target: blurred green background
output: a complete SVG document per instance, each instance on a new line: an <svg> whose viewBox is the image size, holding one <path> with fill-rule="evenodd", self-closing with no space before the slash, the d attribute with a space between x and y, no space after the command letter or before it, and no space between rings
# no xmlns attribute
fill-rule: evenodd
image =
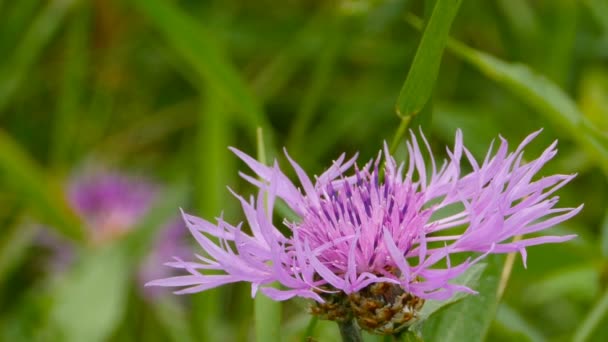
<svg viewBox="0 0 608 342"><path fill-rule="evenodd" d="M568 243L530 248L527 271L517 257L503 298L489 297L478 338L496 341L600 341L608 339L608 65L608 0L463 0L452 25L444 27L452 38L442 56L438 48L440 68L434 85L433 59L421 53L417 66L410 69L422 37L415 24L430 17L437 1L378 0L292 1L44 0L0 1L0 341L89 341L100 340L123 341L245 341L254 339L254 307L249 287L241 284L190 296L174 297L169 291L152 299L141 295L135 271L164 221L178 214L179 207L209 220L223 212L230 223L241 220L237 202L226 189L226 185L246 195L254 192L237 174L247 169L226 148L232 145L255 156L259 144L256 132L261 127L265 153L283 163L282 146L311 174L319 174L338 154L360 152L363 161L375 156L384 141L391 143L402 120L394 108L408 108L409 94L420 101L410 127L421 126L440 159L459 127L463 130L466 144L480 160L493 139L502 134L513 146L539 127L545 130L525 152L532 160L555 139L559 139L559 155L542 170L543 174L578 173L578 177L560 192L562 206L586 205L580 215L553 230L558 233L576 233L580 237ZM154 210L131 233L101 245L88 242L85 228L65 200L65 186L74 173L91 163L151 178L164 186L164 194ZM281 337L286 341L300 341L308 333L321 341L337 340L337 327L325 321L310 326L305 303L295 300L281 305ZM50 254L37 243L41 231L50 229L68 238L78 257L67 269L56 273L47 268ZM398 97L407 77L414 91ZM415 77L431 84L427 96ZM397 158L404 158L403 143L397 150Z"/></svg>

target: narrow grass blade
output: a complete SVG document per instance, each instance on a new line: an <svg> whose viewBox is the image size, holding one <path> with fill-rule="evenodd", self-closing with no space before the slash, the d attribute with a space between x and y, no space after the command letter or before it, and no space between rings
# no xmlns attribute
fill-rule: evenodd
<svg viewBox="0 0 608 342"><path fill-rule="evenodd" d="M255 331L256 341L281 341L281 314L282 310L281 303L273 300L259 293L255 296L254 303ZM257 159L263 164L267 164L266 159L266 151L264 143L263 132L261 128L258 128L257 133Z"/></svg>
<svg viewBox="0 0 608 342"><path fill-rule="evenodd" d="M596 304L588 314L579 328L575 333L573 340L575 342L581 342L590 341L590 338L600 322L601 322L602 318L606 316L608 312L608 289L606 289L602 296Z"/></svg>
<svg viewBox="0 0 608 342"><path fill-rule="evenodd" d="M607 259L608 259L608 210L607 210L602 221L600 229L600 240L602 256Z"/></svg>
<svg viewBox="0 0 608 342"><path fill-rule="evenodd" d="M339 18L336 23L327 28L328 34L321 52L312 73L311 80L308 90L304 95L295 119L289 132L287 145L292 154L298 156L302 150L306 148L304 141L305 134L313 119L316 110L325 94L325 91L331 80L332 73L339 53L343 36L343 29Z"/></svg>
<svg viewBox="0 0 608 342"><path fill-rule="evenodd" d="M498 323L504 326L509 328L511 330L520 332L525 335L529 338L531 342L543 342L547 340L540 331L536 329L533 325L527 322L525 318L519 312L505 304L501 304L498 310L496 319Z"/></svg>
<svg viewBox="0 0 608 342"><path fill-rule="evenodd" d="M44 173L18 144L10 137L0 130L0 177L11 190L18 194L23 201L37 214L43 223L62 234L74 240L83 241L85 235L78 219L69 206L65 199L65 195L60 186L48 178Z"/></svg>
<svg viewBox="0 0 608 342"><path fill-rule="evenodd" d="M183 305L174 298L159 298L153 302L153 306L156 316L171 338L172 341L188 342L192 342L196 341L192 335L192 334L187 323L187 317Z"/></svg>
<svg viewBox="0 0 608 342"><path fill-rule="evenodd" d="M8 274L14 270L24 258L29 247L39 231L37 227L23 224L21 220L17 219L9 227L4 227L4 231L0 235L0 284L5 283L5 280Z"/></svg>
<svg viewBox="0 0 608 342"><path fill-rule="evenodd" d="M263 100L269 99L277 95L282 88L286 86L289 81L302 66L306 60L317 53L323 45L323 40L320 32L321 28L326 27L333 18L328 13L333 13L322 7L306 24L272 60L263 68L259 72L252 81L252 88L259 97Z"/></svg>
<svg viewBox="0 0 608 342"><path fill-rule="evenodd" d="M441 60L451 25L458 11L462 0L437 0L425 29L415 56L404 84L400 92L396 109L399 116L403 118L415 115L422 109L430 97L438 74Z"/></svg>
<svg viewBox="0 0 608 342"><path fill-rule="evenodd" d="M604 34L608 34L608 3L603 0L584 0L583 3L587 5L591 13L596 21L602 28Z"/></svg>
<svg viewBox="0 0 608 342"><path fill-rule="evenodd" d="M224 102L212 89L201 95L202 101L197 119L197 131L195 155L196 165L195 183L196 187L195 196L197 211L201 216L208 218L216 217L225 209L224 205L229 202L226 186L231 183L232 177L236 174L234 160L227 147L231 145L232 137L229 116L223 107ZM212 340L220 338L218 334L222 323L219 319L222 305L222 297L225 293L225 289L217 288L196 294L193 298L193 315L196 322L195 326L197 337L207 340Z"/></svg>
<svg viewBox="0 0 608 342"><path fill-rule="evenodd" d="M65 54L62 67L63 73L61 88L58 100L57 112L53 121L53 135L50 147L50 158L54 168L62 169L67 162L75 136L80 104L84 87L84 77L88 56L88 42L89 8L84 3L74 11L74 15L69 18L68 25L67 40L65 44Z"/></svg>
<svg viewBox="0 0 608 342"><path fill-rule="evenodd" d="M262 106L240 76L235 67L231 64L203 26L172 3L164 0L130 0L136 9L145 15L151 24L163 35L170 45L192 68L203 81L218 95L239 112L247 125L252 138L254 138L254 127L262 127L267 133L268 139L271 133L270 126L265 116Z"/></svg>
<svg viewBox="0 0 608 342"><path fill-rule="evenodd" d="M470 48L454 41L449 47L452 51L478 68L482 73L506 87L521 99L534 108L548 120L569 134L571 138L580 144L587 150L598 158L597 161L608 174L608 139L604 136L588 122L580 112L573 101L569 98L567 94L548 79L522 64L510 64L492 56Z"/></svg>
<svg viewBox="0 0 608 342"><path fill-rule="evenodd" d="M452 52L472 65L489 78L510 90L519 98L524 101L556 126L562 130L594 156L597 162L608 176L608 136L597 128L582 115L576 105L566 93L551 81L523 64L505 62L495 57L467 46L455 40L449 40L447 46ZM418 18L410 15L407 19L409 23L421 30L422 24Z"/></svg>
<svg viewBox="0 0 608 342"><path fill-rule="evenodd" d="M281 341L281 304L259 293L254 300L255 330L256 341L260 342L263 341Z"/></svg>
<svg viewBox="0 0 608 342"><path fill-rule="evenodd" d="M49 2L47 6L32 23L11 56L6 59L0 68L0 113L4 112L12 97L19 88L26 77L30 69L35 63L40 56L44 48L58 30L62 23L64 18L71 8L75 0L55 0Z"/></svg>

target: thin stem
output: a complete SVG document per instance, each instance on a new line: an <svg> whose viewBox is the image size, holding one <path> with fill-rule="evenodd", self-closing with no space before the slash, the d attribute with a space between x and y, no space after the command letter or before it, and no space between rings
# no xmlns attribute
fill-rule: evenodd
<svg viewBox="0 0 608 342"><path fill-rule="evenodd" d="M410 122L411 122L412 116L407 116L402 118L400 125L397 130L390 147L390 154L394 154L398 146L408 127Z"/></svg>
<svg viewBox="0 0 608 342"><path fill-rule="evenodd" d="M500 300L507 286L510 277L517 253L513 252L507 255L505 263L501 274L500 281L497 291L497 299ZM512 242L514 243L522 239L522 235L518 235L513 238Z"/></svg>
<svg viewBox="0 0 608 342"><path fill-rule="evenodd" d="M266 297L258 294L254 300L255 330L256 341L281 341L281 303ZM260 163L266 165L266 153L262 128L259 126L256 132L257 140L257 158ZM272 218L271 212L272 208L268 208L268 194L264 191L264 208L266 213ZM273 287L279 287L279 284L275 283Z"/></svg>
<svg viewBox="0 0 608 342"><path fill-rule="evenodd" d="M353 319L346 322L338 322L340 332L343 342L363 342L359 327L357 325Z"/></svg>
<svg viewBox="0 0 608 342"><path fill-rule="evenodd" d="M311 320L310 320L308 325L302 338L302 342L307 342L309 339L309 337L312 337L318 321L318 317L316 316L312 316Z"/></svg>
<svg viewBox="0 0 608 342"><path fill-rule="evenodd" d="M588 315L585 319L582 324L576 332L572 341L579 342L587 341L602 319L608 311L608 287L600 299L600 300Z"/></svg>

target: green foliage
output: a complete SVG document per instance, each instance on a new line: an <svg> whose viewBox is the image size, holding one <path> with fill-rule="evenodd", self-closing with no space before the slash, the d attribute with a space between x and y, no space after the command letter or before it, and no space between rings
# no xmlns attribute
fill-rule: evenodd
<svg viewBox="0 0 608 342"><path fill-rule="evenodd" d="M156 29L160 31L171 45L199 76L194 81L198 83L204 80L206 85L213 89L215 93L239 111L248 126L252 127L261 126L270 133L269 125L260 104L231 64L227 61L219 47L219 43L214 41L209 33L198 23L173 5L165 1L157 0L133 0L133 5L147 16Z"/></svg>
<svg viewBox="0 0 608 342"><path fill-rule="evenodd" d="M461 4L461 0L437 0L434 6L429 20L425 27L418 49L410 67L410 71L400 92L397 102L397 112L400 117L412 116L420 112L431 95L439 70L441 59L451 26Z"/></svg>
<svg viewBox="0 0 608 342"><path fill-rule="evenodd" d="M443 301L431 300L426 301L420 313L420 324L424 325L426 320L427 320L444 307L456 302L466 297L468 294L463 292L459 292L453 296L448 300ZM454 280L453 283L466 286L473 290L478 287L480 279L486 267L486 264L477 264L473 266L462 275Z"/></svg>
<svg viewBox="0 0 608 342"><path fill-rule="evenodd" d="M129 267L124 250L115 245L84 255L77 266L62 279L53 296L54 302L50 317L51 324L55 326L61 340L70 341L106 341L120 321L125 309L124 304L128 289Z"/></svg>
<svg viewBox="0 0 608 342"><path fill-rule="evenodd" d="M211 221L220 215L234 225L244 219L227 186L248 197L253 188L237 174L248 169L226 148L232 145L254 156L258 144L269 165L276 155L283 171L291 172L279 150L285 146L310 174L320 174L339 154L360 152L362 162L374 157L384 141L390 141L398 159L406 159L403 141L408 129L423 128L439 161L447 157L444 146L452 142L457 128L463 129L466 146L481 161L491 141L500 133L511 143L542 127L544 131L526 150L526 156L534 156L557 138L560 151L545 173L579 173L575 181L557 192L566 207L585 203L585 210L567 224L555 228L555 234L579 234L578 238L565 244L529 248L527 271L516 261L509 277L503 277L503 258L491 258L485 268L478 264L458 281L480 292L442 302L427 301L421 314L427 320L419 326L425 341L550 341L607 339L608 208L608 13L605 0L568 1L484 0L361 0L272 2L135 0L125 1L0 1L0 143L0 340L146 341L269 340L298 341L309 337L322 341L340 339L334 322L310 320L304 301L272 302L261 296L252 301L250 287L238 283L192 296L174 297L169 291L152 301L142 297L138 274L168 220L178 217L180 208ZM98 244L67 202L67 183L77 174L93 165L152 178L162 184L162 197L148 216L123 236ZM60 246L74 252L73 260L61 269L51 267L56 254L43 243L49 236L62 238ZM284 203L278 202L275 223L281 228L282 218L295 219ZM364 341L387 341L384 337L364 334ZM496 296L499 283L507 286L503 296ZM410 333L401 340L417 341L420 336ZM264 133L264 142L258 142L258 128ZM191 253L205 254L194 245Z"/></svg>
<svg viewBox="0 0 608 342"><path fill-rule="evenodd" d="M2 173L2 181L17 194L44 222L49 224L59 232L75 240L84 240L83 229L67 203L57 183L41 170L22 149L20 145L5 133L0 130L0 169Z"/></svg>
<svg viewBox="0 0 608 342"><path fill-rule="evenodd" d="M469 296L460 301L445 307L429 318L423 325L423 336L425 341L436 341L440 340L453 341L483 341L487 334L491 323L495 315L498 305L497 290L504 262L502 257L492 256L488 258L488 265L480 276L481 280L479 284L475 289L479 293L474 296Z"/></svg>

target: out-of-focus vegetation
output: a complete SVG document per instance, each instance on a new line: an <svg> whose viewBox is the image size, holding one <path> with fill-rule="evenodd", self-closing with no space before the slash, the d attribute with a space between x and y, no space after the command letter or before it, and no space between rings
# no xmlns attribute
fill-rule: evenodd
<svg viewBox="0 0 608 342"><path fill-rule="evenodd" d="M233 145L253 155L261 144L268 157L284 162L282 146L311 173L319 174L339 153L360 151L363 161L375 156L384 141L402 138L405 126L422 128L440 157L460 127L467 145L479 159L499 133L514 144L539 127L545 130L525 152L532 158L557 138L560 152L543 173L578 173L578 178L559 192L563 206L586 205L582 213L554 231L580 235L569 243L530 248L526 270L517 256L503 296L497 299L498 276L505 275L503 259L492 259L498 266L477 285L485 312L456 312L462 332L452 339L506 341L599 341L608 340L608 3L604 0L471 0L451 1L363 0L308 1L24 0L0 2L0 279L0 340L240 341L279 334L285 342L301 340L308 334L324 342L338 339L334 323L310 321L305 302L294 300L281 305L256 301L255 311L269 314L258 316L260 330L254 328L254 306L249 287L242 284L176 298L168 291L153 297L143 296L136 270L165 221L178 214L178 207L210 219L222 213L234 223L242 219L226 185L246 195L254 190L237 176L244 168L226 148ZM151 213L130 233L103 244L91 243L86 228L65 199L66 185L74 175L91 164L146 176L163 185L165 194ZM61 235L77 257L61 271L49 267L53 254L40 243L41 235ZM405 158L404 144L395 145L398 158ZM264 145L257 142L258 127L263 134ZM370 342L382 339L366 335Z"/></svg>

